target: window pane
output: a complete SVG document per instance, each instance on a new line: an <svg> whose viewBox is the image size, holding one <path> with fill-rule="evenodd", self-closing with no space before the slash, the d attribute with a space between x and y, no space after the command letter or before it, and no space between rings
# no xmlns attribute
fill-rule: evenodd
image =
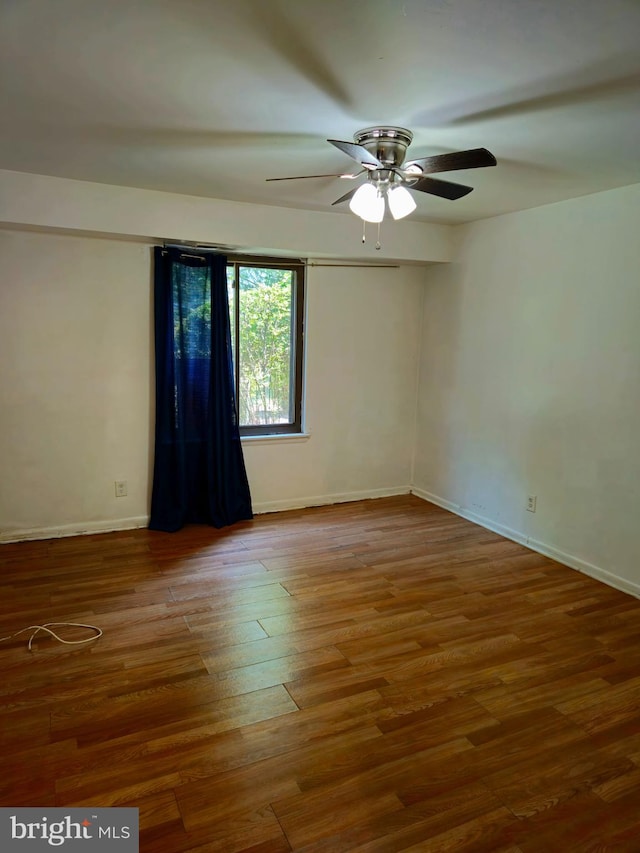
<svg viewBox="0 0 640 853"><path fill-rule="evenodd" d="M232 348L232 355L235 371L236 357L236 314L235 303L236 293L234 284L235 271L233 265L228 265L226 269L227 275L227 283L230 323L230 328Z"/></svg>
<svg viewBox="0 0 640 853"><path fill-rule="evenodd" d="M293 272L289 270L241 266L239 270L239 413L241 426L291 423L294 418L291 405L292 343Z"/></svg>

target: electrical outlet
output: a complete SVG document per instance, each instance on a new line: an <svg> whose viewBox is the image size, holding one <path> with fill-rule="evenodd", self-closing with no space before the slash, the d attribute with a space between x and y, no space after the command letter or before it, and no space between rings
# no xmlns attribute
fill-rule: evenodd
<svg viewBox="0 0 640 853"><path fill-rule="evenodd" d="M116 497L123 497L128 495L127 487L127 483L126 479L121 481L115 481L115 493Z"/></svg>
<svg viewBox="0 0 640 853"><path fill-rule="evenodd" d="M537 495L529 495L527 498L527 502L526 507L527 511L535 513L536 511Z"/></svg>

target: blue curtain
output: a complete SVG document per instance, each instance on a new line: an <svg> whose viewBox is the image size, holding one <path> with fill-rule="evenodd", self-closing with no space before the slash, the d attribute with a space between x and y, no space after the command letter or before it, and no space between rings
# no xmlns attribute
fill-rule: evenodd
<svg viewBox="0 0 640 853"><path fill-rule="evenodd" d="M212 254L190 255L178 249L156 247L154 252L156 399L155 454L150 529L174 532L187 523L209 524L219 528L252 517L251 499L240 439L235 398L225 256Z"/></svg>

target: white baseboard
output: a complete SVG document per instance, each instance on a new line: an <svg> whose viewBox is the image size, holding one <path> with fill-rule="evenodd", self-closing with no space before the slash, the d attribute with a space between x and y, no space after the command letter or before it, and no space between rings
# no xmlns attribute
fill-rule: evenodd
<svg viewBox="0 0 640 853"><path fill-rule="evenodd" d="M456 504L427 491L415 487L411 489L411 493L429 502L433 503L481 526L518 543L527 546L527 537L518 531L472 511L458 504Z"/></svg>
<svg viewBox="0 0 640 853"><path fill-rule="evenodd" d="M527 547L594 578L614 588L640 598L640 585L634 583L618 576L600 567L537 540L529 538L527 542Z"/></svg>
<svg viewBox="0 0 640 853"><path fill-rule="evenodd" d="M149 516L141 516L114 520L79 523L41 528L33 528L16 531L0 532L0 544L5 544L26 541L50 539L110 532L147 527L149 520Z"/></svg>
<svg viewBox="0 0 640 853"><path fill-rule="evenodd" d="M640 585L619 577L606 570L539 540L533 539L521 532L498 523L489 518L482 516L459 505L419 488L411 487L411 493L425 500L450 511L455 514L520 544L532 550L591 577L621 591L640 598Z"/></svg>
<svg viewBox="0 0 640 853"><path fill-rule="evenodd" d="M409 486L399 486L393 488L377 489L354 492L339 493L263 502L253 502L253 508L254 514L260 514L334 504L409 494L411 490Z"/></svg>
<svg viewBox="0 0 640 853"><path fill-rule="evenodd" d="M441 507L482 527L505 537L619 590L640 598L640 585L619 577L606 570L539 540L532 539L523 533L417 487L399 486L394 488L378 489L254 503L253 508L255 514L260 514L400 495L411 493L424 500ZM148 515L121 519L0 532L0 544L112 532L146 527L150 521Z"/></svg>
<svg viewBox="0 0 640 853"><path fill-rule="evenodd" d="M146 527L149 522L149 516L134 517L107 521L79 523L50 527L34 528L12 531L0 532L0 544L5 544L24 541L40 540L119 531ZM355 492L331 494L274 501L253 503L254 514L259 514L318 506L398 495L411 493L408 485L385 489L378 489Z"/></svg>

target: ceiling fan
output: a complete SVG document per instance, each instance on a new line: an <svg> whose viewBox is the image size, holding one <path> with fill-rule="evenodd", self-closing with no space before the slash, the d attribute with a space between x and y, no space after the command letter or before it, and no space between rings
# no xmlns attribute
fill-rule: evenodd
<svg viewBox="0 0 640 853"><path fill-rule="evenodd" d="M362 129L354 134L354 142L349 142L330 139L326 140L359 163L364 168L354 174L310 175L280 178L268 178L267 181L292 180L325 177L337 177L345 179L354 179L366 173L366 181L334 201L332 206L349 201L351 210L367 222L382 222L385 210L385 198L394 219L400 219L410 214L416 207L416 203L408 190L415 190L451 200L461 198L472 191L472 187L428 177L432 173L491 166L496 166L496 158L485 147L405 161L406 152L414 136L408 129L392 126L376 126Z"/></svg>

